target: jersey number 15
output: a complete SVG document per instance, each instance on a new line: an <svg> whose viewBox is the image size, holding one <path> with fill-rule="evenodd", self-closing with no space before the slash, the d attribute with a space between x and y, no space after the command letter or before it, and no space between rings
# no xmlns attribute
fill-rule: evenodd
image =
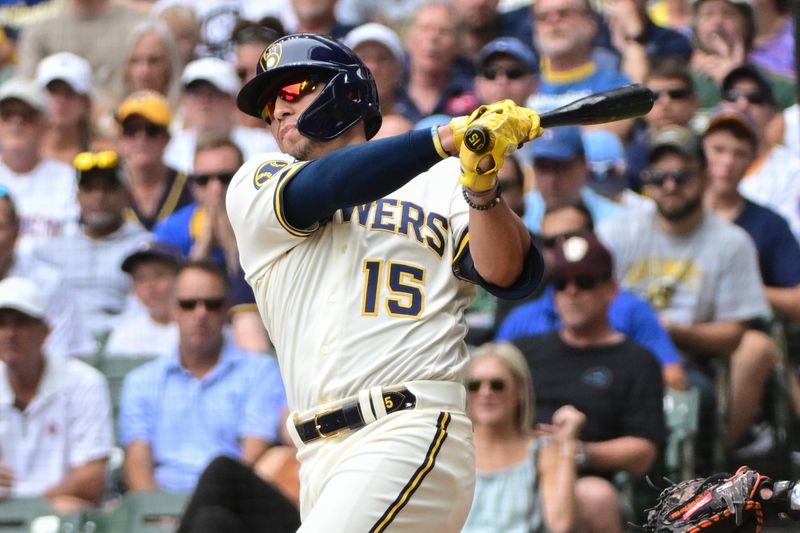
<svg viewBox="0 0 800 533"><path fill-rule="evenodd" d="M364 274L364 287L362 307L362 314L366 316L377 316L379 312L379 302L384 301L385 309L389 316L407 318L419 318L424 310L424 295L425 269L416 265L403 262L365 259L362 266L362 270ZM389 293L385 298L381 298L381 291L384 284Z"/></svg>

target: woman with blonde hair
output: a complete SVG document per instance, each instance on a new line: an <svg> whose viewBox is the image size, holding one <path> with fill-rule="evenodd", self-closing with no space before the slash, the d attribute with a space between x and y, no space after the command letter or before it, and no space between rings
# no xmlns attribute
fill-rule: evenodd
<svg viewBox="0 0 800 533"><path fill-rule="evenodd" d="M165 96L173 109L178 105L181 90L180 77L183 67L174 34L168 25L160 20L148 20L135 27L128 36L127 52L124 58L125 70L118 96L119 101L133 92L143 90L153 90Z"/></svg>
<svg viewBox="0 0 800 533"><path fill-rule="evenodd" d="M482 346L475 352L468 368L468 412L474 426L477 477L473 505L462 533L494 531L508 533L550 532L555 533L572 531L576 527L577 515L575 495L577 435L586 417L569 404L554 412L553 426L546 437L536 437L531 428L534 406L533 386L527 364L521 352L510 343L490 343Z"/></svg>

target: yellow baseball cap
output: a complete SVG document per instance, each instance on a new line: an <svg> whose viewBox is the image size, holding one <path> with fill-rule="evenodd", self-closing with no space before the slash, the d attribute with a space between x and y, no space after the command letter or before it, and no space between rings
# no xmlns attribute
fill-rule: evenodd
<svg viewBox="0 0 800 533"><path fill-rule="evenodd" d="M125 120L134 115L140 116L144 118L148 121L161 127L168 128L171 120L171 110L165 98L158 92L147 90L135 92L128 96L117 109L115 117L118 123L122 124Z"/></svg>

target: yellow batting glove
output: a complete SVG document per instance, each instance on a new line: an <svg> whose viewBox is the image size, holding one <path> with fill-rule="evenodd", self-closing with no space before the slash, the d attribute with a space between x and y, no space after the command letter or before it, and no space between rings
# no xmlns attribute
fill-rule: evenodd
<svg viewBox="0 0 800 533"><path fill-rule="evenodd" d="M504 162L504 158L515 150L522 144L540 136L543 131L539 124L539 115L532 110L515 105L510 99L487 106L482 106L470 115L468 126L465 132L466 139L462 143L459 153L461 164L461 173L460 182L466 187L477 192L487 191L495 187L497 174Z"/></svg>

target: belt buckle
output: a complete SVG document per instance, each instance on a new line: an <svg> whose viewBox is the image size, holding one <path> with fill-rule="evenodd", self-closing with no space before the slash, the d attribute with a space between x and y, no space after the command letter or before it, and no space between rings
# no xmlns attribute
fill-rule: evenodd
<svg viewBox="0 0 800 533"><path fill-rule="evenodd" d="M319 418L334 411L336 409L326 409L314 415L313 420L316 429L321 438L326 439L332 438L337 436L344 431L343 429L337 430L331 433L327 433L323 432L321 425L319 422Z"/></svg>

